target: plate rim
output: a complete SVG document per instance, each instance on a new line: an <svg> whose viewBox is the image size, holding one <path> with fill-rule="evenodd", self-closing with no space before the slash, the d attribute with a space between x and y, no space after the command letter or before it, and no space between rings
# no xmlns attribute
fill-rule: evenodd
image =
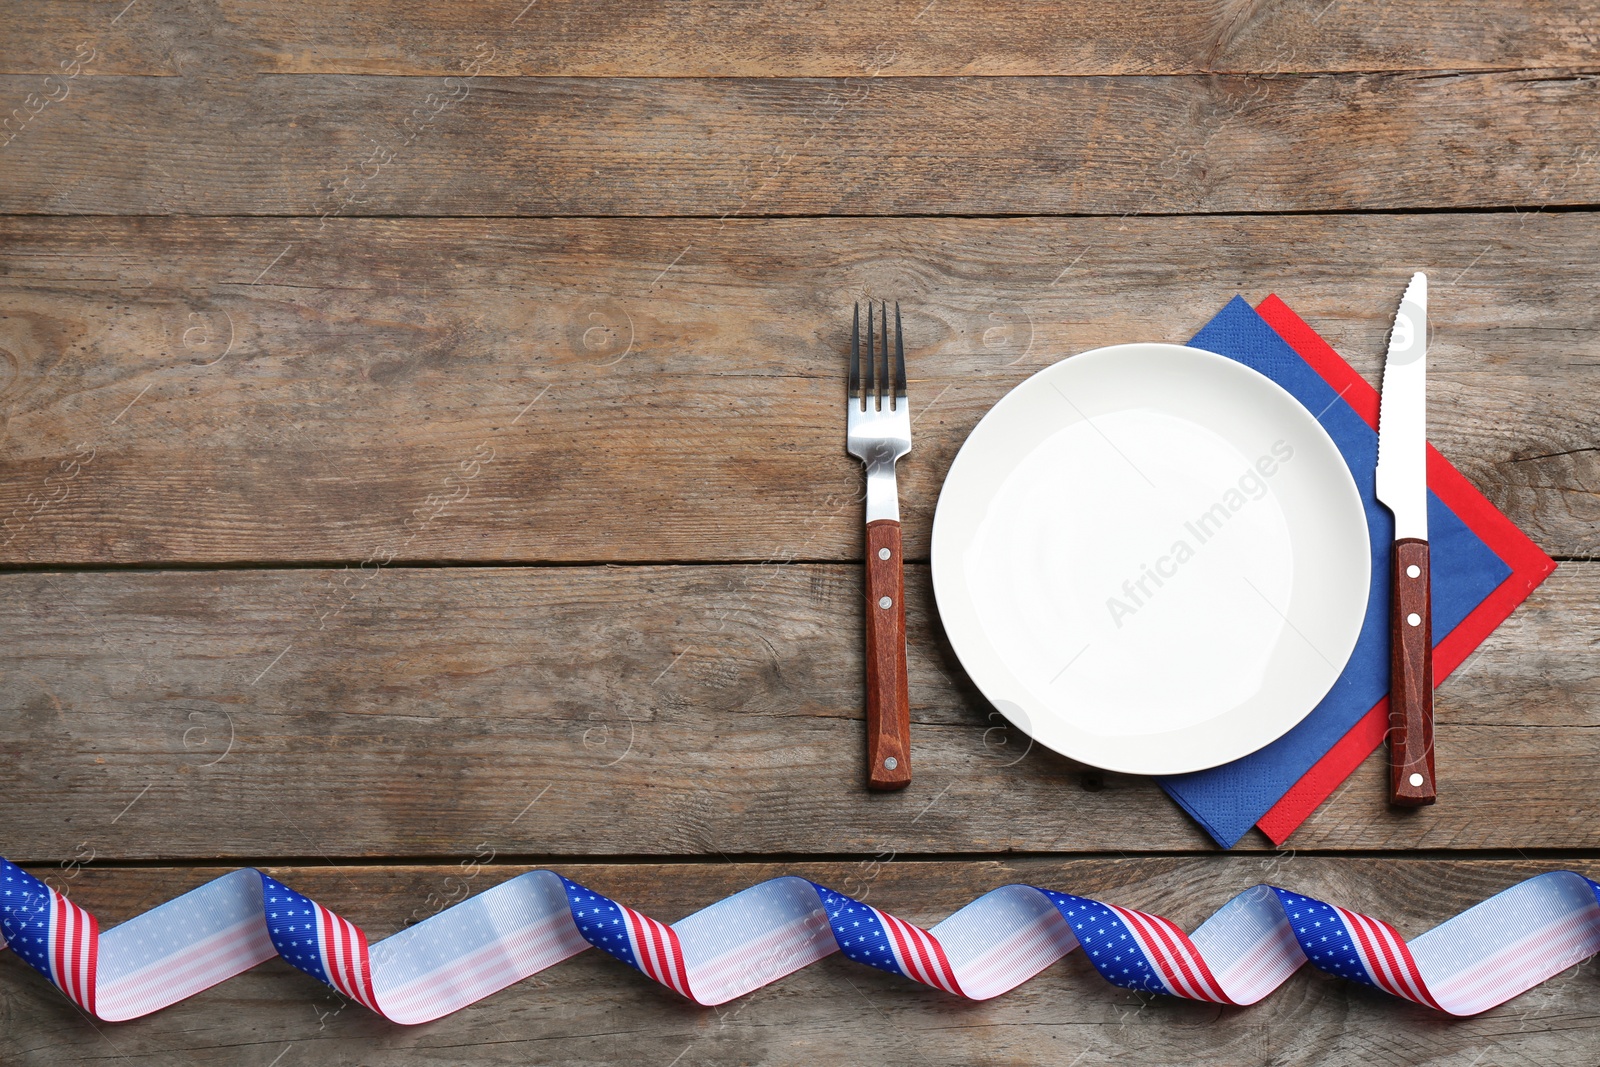
<svg viewBox="0 0 1600 1067"><path fill-rule="evenodd" d="M1162 776L1191 773L1226 764L1272 744L1299 724L1317 707L1337 683L1357 647L1370 604L1373 562L1369 523L1354 476L1336 442L1314 414L1282 385L1252 366L1210 350L1167 342L1130 342L1084 350L1044 366L1016 384L991 405L966 436L941 481L930 537L930 577L942 628L961 667L988 703L1034 742L1075 762L1118 773ZM1349 638L1325 689L1295 717L1286 716L1284 729L1249 750L1197 765L1186 765L1180 768L1143 766L1097 757L1091 760L1061 749L1038 737L1027 720L1027 711L1008 697L997 697L990 692L993 679L980 679L963 658L948 624L951 590L941 591L940 574L954 564L940 565L941 515L945 510L951 478L979 431L1014 395L1041 378L1085 357L1111 358L1120 352L1152 349L1179 353L1233 373L1241 372L1264 383L1293 409L1301 412L1339 461L1338 493L1344 496L1352 517L1359 516L1363 550L1358 554L1363 571L1359 610L1353 610ZM1022 713L1022 722L1009 708Z"/></svg>

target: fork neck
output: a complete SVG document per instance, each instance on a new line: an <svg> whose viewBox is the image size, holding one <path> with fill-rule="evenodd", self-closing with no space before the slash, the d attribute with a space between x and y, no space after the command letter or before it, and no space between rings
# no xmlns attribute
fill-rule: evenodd
<svg viewBox="0 0 1600 1067"><path fill-rule="evenodd" d="M882 520L899 521L900 517L894 460L875 459L866 463L866 523Z"/></svg>

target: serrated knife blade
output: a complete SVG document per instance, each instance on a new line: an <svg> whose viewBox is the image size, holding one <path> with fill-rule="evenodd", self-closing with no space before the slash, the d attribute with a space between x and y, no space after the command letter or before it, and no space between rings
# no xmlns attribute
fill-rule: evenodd
<svg viewBox="0 0 1600 1067"><path fill-rule="evenodd" d="M1376 471L1376 496L1392 511L1395 523L1391 615L1391 687L1389 697L1391 770L1390 802L1404 806L1432 804L1436 798L1434 751L1431 592L1427 514L1426 375L1427 321L1427 277L1418 271L1407 286L1391 332L1383 379L1379 420L1379 450Z"/></svg>
<svg viewBox="0 0 1600 1067"><path fill-rule="evenodd" d="M1376 471L1376 495L1395 515L1395 540L1413 538L1427 541L1426 436L1427 277L1423 272L1415 273L1406 289L1392 327L1382 383L1379 425L1379 447Z"/></svg>

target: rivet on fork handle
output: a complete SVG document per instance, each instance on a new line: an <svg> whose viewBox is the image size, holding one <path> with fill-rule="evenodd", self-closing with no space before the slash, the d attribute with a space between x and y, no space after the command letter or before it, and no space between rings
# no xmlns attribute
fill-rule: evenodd
<svg viewBox="0 0 1600 1067"><path fill-rule="evenodd" d="M895 463L911 450L911 434L900 310L896 305L894 358L891 362L887 305L868 305L865 362L861 348L861 320L859 303L854 315L847 397L847 450L863 462L866 470L866 561L865 606L868 786L880 790L903 789L911 780L908 685L905 650L904 582Z"/></svg>
<svg viewBox="0 0 1600 1067"><path fill-rule="evenodd" d="M911 781L908 684L905 651L905 615L900 523L882 519L867 525L866 626L867 725L868 735L869 787L880 790L904 788Z"/></svg>

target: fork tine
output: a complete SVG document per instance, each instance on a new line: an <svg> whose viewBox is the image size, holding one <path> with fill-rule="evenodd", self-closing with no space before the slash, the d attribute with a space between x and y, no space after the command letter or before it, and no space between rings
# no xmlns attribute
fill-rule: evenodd
<svg viewBox="0 0 1600 1067"><path fill-rule="evenodd" d="M883 315L883 373L878 380L878 387L883 390L882 409L887 411L894 407L894 381L890 377L890 302L883 301L882 311Z"/></svg>
<svg viewBox="0 0 1600 1067"><path fill-rule="evenodd" d="M861 399L860 354L860 313L859 302L856 302L854 309L853 331L851 345L851 354L848 383L848 397L853 402L859 403Z"/></svg>
<svg viewBox="0 0 1600 1067"><path fill-rule="evenodd" d="M874 318L872 304L869 299L866 341L867 352L866 371L864 380L863 409L877 409L877 388L875 382L874 372L876 361L876 352L874 338Z"/></svg>
<svg viewBox="0 0 1600 1067"><path fill-rule="evenodd" d="M896 305L895 332L895 354L896 358L894 388L898 406L907 399L907 382L900 307L897 300Z"/></svg>

